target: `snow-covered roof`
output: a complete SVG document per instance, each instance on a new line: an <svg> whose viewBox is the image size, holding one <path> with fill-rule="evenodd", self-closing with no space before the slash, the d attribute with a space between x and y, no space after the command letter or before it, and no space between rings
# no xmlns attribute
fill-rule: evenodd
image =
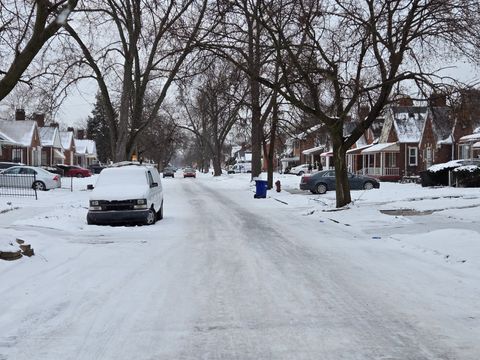
<svg viewBox="0 0 480 360"><path fill-rule="evenodd" d="M0 131L0 144L9 145L20 145L8 136Z"/></svg>
<svg viewBox="0 0 480 360"><path fill-rule="evenodd" d="M474 148L480 148L480 141L475 143L471 146Z"/></svg>
<svg viewBox="0 0 480 360"><path fill-rule="evenodd" d="M434 133L439 144L452 144L452 135L454 124L454 118L451 113L451 109L447 107L434 107L429 109L430 111L432 122L432 128Z"/></svg>
<svg viewBox="0 0 480 360"><path fill-rule="evenodd" d="M75 147L75 153L78 155L96 155L96 144L94 140L86 139L74 139Z"/></svg>
<svg viewBox="0 0 480 360"><path fill-rule="evenodd" d="M461 137L459 141L462 142L467 142L480 140L480 133L475 133L471 134Z"/></svg>
<svg viewBox="0 0 480 360"><path fill-rule="evenodd" d="M319 124L310 128L305 131L300 133L295 136L296 139L300 139L300 140L305 138L312 133L322 128L323 124Z"/></svg>
<svg viewBox="0 0 480 360"><path fill-rule="evenodd" d="M308 149L302 151L302 154L307 155L309 155L323 150L325 147L326 146L323 145L319 146Z"/></svg>
<svg viewBox="0 0 480 360"><path fill-rule="evenodd" d="M397 152L401 149L397 143L393 142L394 143L381 143L374 145L371 146L361 151L362 154L370 153L385 152Z"/></svg>
<svg viewBox="0 0 480 360"><path fill-rule="evenodd" d="M37 125L35 121L27 120L18 121L14 121L0 120L0 131L7 137L14 142L22 146L26 147L31 146L32 141L34 132Z"/></svg>
<svg viewBox="0 0 480 360"><path fill-rule="evenodd" d="M420 142L428 107L410 106L404 107L403 105L398 107L393 107L392 109L394 117L394 125L399 142L404 143L416 143Z"/></svg>
<svg viewBox="0 0 480 360"><path fill-rule="evenodd" d="M371 147L375 145L373 144L369 144L367 145L359 146L353 149L347 150L346 154L352 154L359 153L366 149Z"/></svg>
<svg viewBox="0 0 480 360"><path fill-rule="evenodd" d="M62 148L67 150L70 149L73 138L73 132L71 131L60 131L59 134L62 146Z"/></svg>
<svg viewBox="0 0 480 360"><path fill-rule="evenodd" d="M41 143L42 146L48 146L52 147L61 148L62 146L59 136L58 132L58 128L56 127L46 126L48 127L39 127L39 131Z"/></svg>

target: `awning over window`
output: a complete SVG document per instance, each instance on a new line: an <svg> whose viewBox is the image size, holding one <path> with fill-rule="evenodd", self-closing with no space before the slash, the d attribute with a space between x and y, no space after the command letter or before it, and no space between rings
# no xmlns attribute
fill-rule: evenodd
<svg viewBox="0 0 480 360"><path fill-rule="evenodd" d="M472 145L474 147L472 148L479 149L480 149L480 141L478 142L477 142Z"/></svg>
<svg viewBox="0 0 480 360"><path fill-rule="evenodd" d="M54 157L61 158L61 159L65 159L65 155L60 151L56 149L54 149Z"/></svg>
<svg viewBox="0 0 480 360"><path fill-rule="evenodd" d="M332 157L333 155L333 151L328 151L330 152L324 152L319 155L322 157Z"/></svg>
<svg viewBox="0 0 480 360"><path fill-rule="evenodd" d="M302 151L302 154L307 155L311 155L323 151L324 147L325 146L318 146L313 148L307 149Z"/></svg>
<svg viewBox="0 0 480 360"><path fill-rule="evenodd" d="M384 152L399 152L400 148L398 144L396 143L381 143L372 146L366 149L361 152L362 154L366 154Z"/></svg>
<svg viewBox="0 0 480 360"><path fill-rule="evenodd" d="M294 157L288 157L280 159L281 162L293 162L298 161L300 160L298 156Z"/></svg>

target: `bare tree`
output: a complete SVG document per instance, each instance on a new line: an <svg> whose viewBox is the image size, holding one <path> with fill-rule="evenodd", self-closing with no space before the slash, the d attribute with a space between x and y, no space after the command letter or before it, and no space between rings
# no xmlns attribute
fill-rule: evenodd
<svg viewBox="0 0 480 360"><path fill-rule="evenodd" d="M239 120L242 110L245 106L245 99L247 95L247 90L243 73L225 61L216 60L200 75L187 85L182 86L182 91L179 100L183 107L187 124L183 127L191 132L197 137L198 141L206 150L213 162L214 175L219 177L222 173L221 167L222 163L224 147L227 137L235 123ZM199 86L193 86L196 82Z"/></svg>
<svg viewBox="0 0 480 360"><path fill-rule="evenodd" d="M274 0L262 0L262 27L267 30L281 70L278 83L251 70L240 63L236 63L258 79L262 84L278 91L287 101L324 124L328 129L333 146L336 177L336 206L341 207L351 202L346 163L346 151L353 145L380 114L397 87L408 82L421 87L441 81L435 74L435 58L444 54L450 44L461 42L463 38L470 35L471 16L478 18L478 1L461 0L443 1L408 0L381 1L371 0L350 0L314 1L294 0L286 2ZM367 116L356 124L355 128L348 136L344 136L344 124L348 121L353 108L359 104L368 105L370 110Z"/></svg>
<svg viewBox="0 0 480 360"><path fill-rule="evenodd" d="M21 78L29 66L42 49L57 33L67 22L68 17L77 5L78 0L59 0L55 1L43 0L32 1L2 0L0 4L0 100L4 99L14 88L19 81L30 84L30 80Z"/></svg>
<svg viewBox="0 0 480 360"><path fill-rule="evenodd" d="M201 24L207 10L207 0L189 0L182 2L156 0L152 1L134 0L86 0L80 10L85 19L65 28L81 49L83 56L81 62L91 68L93 76L97 81L107 108L106 114L110 129L112 149L115 161L126 160L133 153L138 137L155 119L173 83L181 74L182 67L190 60L190 56L195 47L195 43L202 34ZM146 113L145 101L146 95L153 92L157 94L155 102ZM102 32L108 36L99 38L91 35ZM118 117L114 116L117 109Z"/></svg>

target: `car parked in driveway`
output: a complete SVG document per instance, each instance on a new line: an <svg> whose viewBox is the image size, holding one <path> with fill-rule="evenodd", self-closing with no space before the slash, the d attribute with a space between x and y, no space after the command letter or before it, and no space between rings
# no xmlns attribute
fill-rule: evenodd
<svg viewBox="0 0 480 360"><path fill-rule="evenodd" d="M184 178L191 177L196 178L196 170L192 168L184 168L183 173Z"/></svg>
<svg viewBox="0 0 480 360"><path fill-rule="evenodd" d="M300 176L305 174L309 172L308 171L310 164L302 164L291 168L290 169L288 173L293 174Z"/></svg>
<svg viewBox="0 0 480 360"><path fill-rule="evenodd" d="M93 190L89 198L89 210L87 214L87 224L108 225L119 223L137 223L151 225L157 221L163 219L163 191L160 176L157 170L153 166L135 165L128 165L119 167L105 168L99 175Z"/></svg>
<svg viewBox="0 0 480 360"><path fill-rule="evenodd" d="M61 187L61 177L57 174L51 173L39 167L25 166L13 166L0 172L0 186L9 187L16 187L31 188L43 191Z"/></svg>
<svg viewBox="0 0 480 360"><path fill-rule="evenodd" d="M77 178L90 177L93 173L88 169L81 167L77 165L72 165L58 164L55 166L63 170L63 176L68 177L79 177Z"/></svg>
<svg viewBox="0 0 480 360"><path fill-rule="evenodd" d="M300 190L308 190L315 194L323 194L328 191L336 189L336 183L335 170L325 170L316 173L302 176L300 184ZM348 173L348 178L351 191L352 190L362 190L360 189L369 190L375 188L379 188L380 184L378 180L374 178L362 175L359 175Z"/></svg>

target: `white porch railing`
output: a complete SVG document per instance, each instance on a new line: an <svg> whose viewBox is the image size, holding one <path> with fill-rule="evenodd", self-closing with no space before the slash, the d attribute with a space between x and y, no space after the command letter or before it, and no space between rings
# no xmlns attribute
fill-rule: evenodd
<svg viewBox="0 0 480 360"><path fill-rule="evenodd" d="M357 174L367 175L376 176L399 176L399 169L398 167L392 168L369 167L365 168L363 168L358 171L357 170Z"/></svg>

